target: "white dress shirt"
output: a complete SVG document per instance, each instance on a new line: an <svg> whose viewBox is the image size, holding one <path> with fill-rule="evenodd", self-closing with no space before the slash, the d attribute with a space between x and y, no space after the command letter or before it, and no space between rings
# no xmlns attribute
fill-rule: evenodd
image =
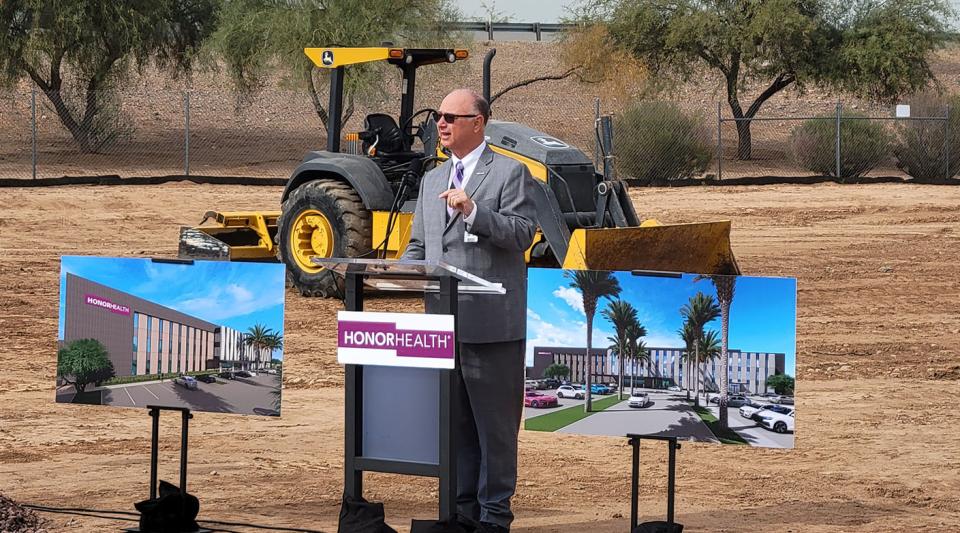
<svg viewBox="0 0 960 533"><path fill-rule="evenodd" d="M476 167L481 155L487 146L486 142L481 142L479 146L461 159L451 153L451 171L448 181L448 188L452 187L453 180L456 170L456 166L458 162L462 163L464 168L463 175L462 187L464 191ZM474 207L470 214L464 217L464 222L469 228L472 224L476 217L477 209L475 202Z"/></svg>

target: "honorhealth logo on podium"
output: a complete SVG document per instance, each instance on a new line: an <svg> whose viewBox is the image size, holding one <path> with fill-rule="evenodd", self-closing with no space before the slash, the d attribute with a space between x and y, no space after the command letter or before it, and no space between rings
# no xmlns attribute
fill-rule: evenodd
<svg viewBox="0 0 960 533"><path fill-rule="evenodd" d="M451 369L455 367L454 315L339 311L338 316L338 363L351 364L427 368Z"/></svg>

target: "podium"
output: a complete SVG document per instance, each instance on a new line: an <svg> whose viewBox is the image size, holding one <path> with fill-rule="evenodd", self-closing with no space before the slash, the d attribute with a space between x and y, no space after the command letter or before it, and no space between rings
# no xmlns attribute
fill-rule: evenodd
<svg viewBox="0 0 960 533"><path fill-rule="evenodd" d="M452 428L457 416L454 400L458 388L459 352L454 336L452 361L438 361L435 368L357 364L345 364L345 409L344 498L362 500L364 472L380 472L439 478L439 520L453 520L456 516L457 476L457 444ZM352 312L363 312L365 287L378 290L439 294L439 307L432 312L453 316L455 332L458 302L460 293L487 294L506 294L500 283L492 283L440 261L339 258L313 258L314 262L345 278L345 309Z"/></svg>

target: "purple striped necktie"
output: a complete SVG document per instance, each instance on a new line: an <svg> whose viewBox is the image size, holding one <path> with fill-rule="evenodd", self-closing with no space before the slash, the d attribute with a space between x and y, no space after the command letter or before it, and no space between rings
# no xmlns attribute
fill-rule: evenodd
<svg viewBox="0 0 960 533"><path fill-rule="evenodd" d="M457 161L455 168L455 172L453 177L451 181L451 189L462 189L462 185L464 176L464 167L461 161ZM454 208L447 206L448 218L453 218L454 214L456 211Z"/></svg>

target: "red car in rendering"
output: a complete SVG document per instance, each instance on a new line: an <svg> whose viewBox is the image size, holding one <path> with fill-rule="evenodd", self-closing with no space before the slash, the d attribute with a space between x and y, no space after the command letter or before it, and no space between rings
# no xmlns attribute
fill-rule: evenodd
<svg viewBox="0 0 960 533"><path fill-rule="evenodd" d="M525 407L541 408L558 406L558 402L557 398L553 396L549 396L535 391L528 391L525 393L524 404Z"/></svg>

